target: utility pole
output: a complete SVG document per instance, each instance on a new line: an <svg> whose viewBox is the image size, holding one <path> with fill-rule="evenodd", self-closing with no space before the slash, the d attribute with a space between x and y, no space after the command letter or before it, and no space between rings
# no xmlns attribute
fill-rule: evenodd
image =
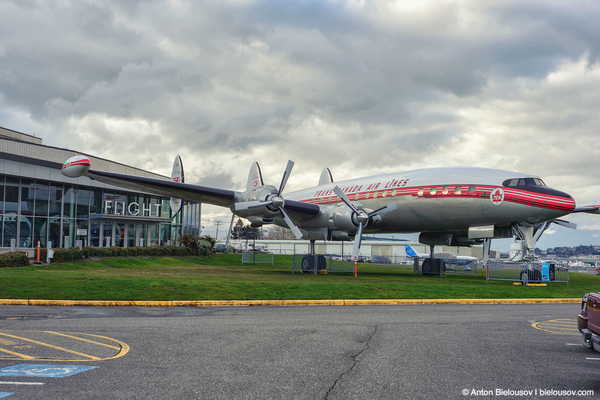
<svg viewBox="0 0 600 400"><path fill-rule="evenodd" d="M215 221L216 227L217 228L216 231L216 239L218 242L218 238L219 226L220 225L224 222L221 221Z"/></svg>

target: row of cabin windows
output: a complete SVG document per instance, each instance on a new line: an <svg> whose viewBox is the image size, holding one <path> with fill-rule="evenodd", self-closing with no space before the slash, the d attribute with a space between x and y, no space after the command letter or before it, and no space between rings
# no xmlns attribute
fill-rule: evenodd
<svg viewBox="0 0 600 400"><path fill-rule="evenodd" d="M453 193L454 195L458 195L462 194L463 190L462 186L456 186L454 189ZM441 188L441 194L445 195L449 194L450 190L449 186L445 186ZM476 187L476 185L470 185L468 188L468 193L472 195L475 191ZM438 191L438 187L432 187L429 191L430 196L431 195L436 195ZM424 195L424 189L422 188L418 190L418 196L421 197Z"/></svg>

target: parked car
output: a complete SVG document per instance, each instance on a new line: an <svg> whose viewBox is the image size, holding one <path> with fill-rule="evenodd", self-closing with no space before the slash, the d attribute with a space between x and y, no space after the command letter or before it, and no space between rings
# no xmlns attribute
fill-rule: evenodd
<svg viewBox="0 0 600 400"><path fill-rule="evenodd" d="M391 264L391 260L388 258L384 256L375 256L370 259L364 262L367 262L365 263L380 264Z"/></svg>
<svg viewBox="0 0 600 400"><path fill-rule="evenodd" d="M580 314L578 316L578 328L580 332L584 337L584 344L588 347L600 352L600 293L588 293L583 296Z"/></svg>

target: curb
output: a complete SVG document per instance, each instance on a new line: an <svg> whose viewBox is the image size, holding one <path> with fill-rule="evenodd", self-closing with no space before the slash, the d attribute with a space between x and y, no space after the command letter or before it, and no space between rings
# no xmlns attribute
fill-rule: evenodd
<svg viewBox="0 0 600 400"><path fill-rule="evenodd" d="M419 305L442 304L532 304L575 303L580 303L582 298L535 298L533 299L385 299L357 300L348 299L344 300L209 300L187 301L150 301L106 300L50 300L34 299L30 300L8 299L0 299L0 305L55 306L109 306L122 307L129 306L162 307L178 307L182 306L205 307L222 307L271 306L316 306L320 305L337 306L364 305Z"/></svg>

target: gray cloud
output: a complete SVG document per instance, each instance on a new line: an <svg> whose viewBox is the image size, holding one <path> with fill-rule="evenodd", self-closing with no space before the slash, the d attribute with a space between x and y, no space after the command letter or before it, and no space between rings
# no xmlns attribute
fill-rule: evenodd
<svg viewBox="0 0 600 400"><path fill-rule="evenodd" d="M0 28L0 126L40 135L48 145L68 147L169 175L174 154L182 154L190 180L219 187L243 188L251 161L260 161L265 176L277 183L288 158L298 163L288 186L290 190L315 183L322 168L328 165L339 179L412 168L461 165L499 168L535 173L586 202L600 196L598 120L597 111L600 107L599 36L600 5L592 2L512 1L493 3L452 2L416 3L394 2L262 1L244 2L210 1L192 2L1 2L0 13L5 17Z"/></svg>

